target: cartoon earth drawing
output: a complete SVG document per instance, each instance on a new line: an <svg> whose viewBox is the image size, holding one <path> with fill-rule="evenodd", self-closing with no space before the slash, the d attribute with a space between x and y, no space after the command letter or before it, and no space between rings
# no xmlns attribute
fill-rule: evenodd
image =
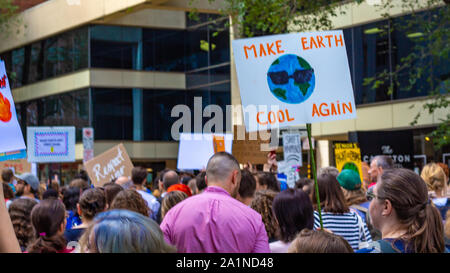
<svg viewBox="0 0 450 273"><path fill-rule="evenodd" d="M293 104L298 104L308 99L314 91L315 83L315 77L314 70L306 60L294 54L286 54L281 56L271 64L267 73L267 79L269 87L273 95L282 102Z"/></svg>
<svg viewBox="0 0 450 273"><path fill-rule="evenodd" d="M11 107L9 100L0 93L0 121L5 122L9 122L11 119L12 118Z"/></svg>

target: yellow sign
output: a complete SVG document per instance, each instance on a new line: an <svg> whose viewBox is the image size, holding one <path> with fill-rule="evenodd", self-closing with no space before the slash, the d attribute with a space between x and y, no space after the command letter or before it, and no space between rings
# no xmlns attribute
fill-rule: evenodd
<svg viewBox="0 0 450 273"><path fill-rule="evenodd" d="M356 171L360 176L362 182L363 180L362 172L361 157L360 149L357 143L336 143L334 151L335 153L336 168L341 172L344 169L350 169Z"/></svg>

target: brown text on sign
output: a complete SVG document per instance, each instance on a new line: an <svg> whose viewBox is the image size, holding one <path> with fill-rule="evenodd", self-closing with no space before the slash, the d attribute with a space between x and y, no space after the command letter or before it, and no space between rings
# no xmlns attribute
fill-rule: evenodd
<svg viewBox="0 0 450 273"><path fill-rule="evenodd" d="M305 50L323 48L340 47L344 46L343 38L342 35L317 35L315 36L305 37L301 37L301 41L302 49Z"/></svg>
<svg viewBox="0 0 450 273"><path fill-rule="evenodd" d="M285 52L281 48L281 40L278 40L274 42L256 44L252 44L248 46L244 44L244 51L246 58L247 59L252 56L255 58L272 55L275 55L280 54Z"/></svg>

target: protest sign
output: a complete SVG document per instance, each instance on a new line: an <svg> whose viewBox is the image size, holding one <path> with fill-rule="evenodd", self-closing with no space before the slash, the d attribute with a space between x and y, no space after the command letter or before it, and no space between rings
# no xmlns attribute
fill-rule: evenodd
<svg viewBox="0 0 450 273"><path fill-rule="evenodd" d="M241 126L234 125L234 135L232 151L233 156L237 159L239 163L245 164L249 162L249 163L254 164L263 164L267 163L267 157L268 151L266 151L260 146L263 144L269 145L271 139L263 140L260 134L254 133L250 133L245 132L245 127Z"/></svg>
<svg viewBox="0 0 450 273"><path fill-rule="evenodd" d="M13 169L15 174L31 173L32 169L31 163L30 163L25 159L27 158L22 158L24 159L20 159L4 161L0 162L0 170L6 168L8 168Z"/></svg>
<svg viewBox="0 0 450 273"><path fill-rule="evenodd" d="M55 162L75 162L75 127L71 126L72 127L27 127L27 131L28 161L36 163Z"/></svg>
<svg viewBox="0 0 450 273"><path fill-rule="evenodd" d="M300 134L283 134L283 143L284 159L285 163L289 166L302 166L302 154L301 145Z"/></svg>
<svg viewBox="0 0 450 273"><path fill-rule="evenodd" d="M414 145L413 130L399 130L397 131L363 131L349 132L349 140L353 142L358 142L361 150L361 159L369 164L376 155L385 155L391 157L394 163L395 167L413 169L414 165Z"/></svg>
<svg viewBox="0 0 450 273"><path fill-rule="evenodd" d="M0 60L0 133L1 137L0 146L0 161L24 158L26 157L26 147L20 126L18 122L14 101L12 96L4 62Z"/></svg>
<svg viewBox="0 0 450 273"><path fill-rule="evenodd" d="M295 183L299 178L300 180L300 176L298 172L298 167L295 165L287 164L287 162L285 161L279 161L278 164L278 175L283 174L286 176L285 181L289 188L293 188L295 187Z"/></svg>
<svg viewBox="0 0 450 273"><path fill-rule="evenodd" d="M214 136L217 139L224 138L224 150L229 153L232 153L233 135L231 134L217 134L187 133L180 133L180 140L178 156L177 169L196 170L200 170L206 168L207 163L210 157L214 155Z"/></svg>
<svg viewBox="0 0 450 273"><path fill-rule="evenodd" d="M83 139L83 162L86 162L94 158L94 132L93 128L83 128L83 133L82 131Z"/></svg>
<svg viewBox="0 0 450 273"><path fill-rule="evenodd" d="M129 157L123 144L119 144L99 155L88 161L84 163L85 170L86 170L91 180L95 187L100 187L104 184L112 180L121 176L126 176L131 178L131 172L133 168L133 165Z"/></svg>
<svg viewBox="0 0 450 273"><path fill-rule="evenodd" d="M334 146L335 159L336 163L336 167L340 172L344 169L349 169L353 170L359 174L362 182L363 181L363 177L361 161L361 156L360 149L357 143L336 143Z"/></svg>
<svg viewBox="0 0 450 273"><path fill-rule="evenodd" d="M331 31L304 33L293 33L234 40L232 43L242 103L244 110L244 121L247 131L256 131L277 127L282 128L309 123L356 118L356 110L343 32L339 30ZM250 114L245 113L255 105L257 110Z"/></svg>

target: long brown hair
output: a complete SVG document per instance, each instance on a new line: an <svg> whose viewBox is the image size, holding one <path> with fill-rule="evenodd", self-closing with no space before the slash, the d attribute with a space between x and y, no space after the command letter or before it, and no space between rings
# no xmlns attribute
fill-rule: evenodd
<svg viewBox="0 0 450 273"><path fill-rule="evenodd" d="M407 232L400 238L406 241L406 245L413 248L414 253L439 253L444 252L445 248L442 219L437 208L433 206L428 197L427 185L420 176L411 170L403 169L392 169L384 171L381 177L381 181L377 185L377 191L378 199L386 199L390 201L400 223L407 227Z"/></svg>
<svg viewBox="0 0 450 273"><path fill-rule="evenodd" d="M328 212L332 213L341 214L349 212L349 209L346 203L345 198L340 185L335 176L328 174L324 174L319 176L317 180L319 189L319 196L321 204L321 208L324 212ZM312 198L314 210L318 210L317 202L317 198Z"/></svg>
<svg viewBox="0 0 450 273"><path fill-rule="evenodd" d="M31 222L37 239L28 247L28 252L33 253L56 253L62 251L66 246L66 241L63 236L63 235L58 232L65 219L65 206L61 201L53 199L48 199L42 201L34 207L31 213Z"/></svg>
<svg viewBox="0 0 450 273"><path fill-rule="evenodd" d="M37 203L34 199L24 198L19 198L12 202L9 208L9 213L13 227L21 248L26 249L30 242L34 241L34 235L33 228L31 224L30 214L33 208Z"/></svg>
<svg viewBox="0 0 450 273"><path fill-rule="evenodd" d="M355 190L350 191L343 188L342 188L345 200L346 200L346 204L349 206L356 205L354 204L358 205L362 203L367 202L367 198L366 198L364 189L362 188Z"/></svg>
<svg viewBox="0 0 450 273"><path fill-rule="evenodd" d="M255 193L255 197L252 201L250 207L256 211L262 216L262 220L265 226L267 233L269 239L273 239L277 237L278 224L276 220L275 214L273 213L272 206L274 198L279 193L271 190L262 190Z"/></svg>

